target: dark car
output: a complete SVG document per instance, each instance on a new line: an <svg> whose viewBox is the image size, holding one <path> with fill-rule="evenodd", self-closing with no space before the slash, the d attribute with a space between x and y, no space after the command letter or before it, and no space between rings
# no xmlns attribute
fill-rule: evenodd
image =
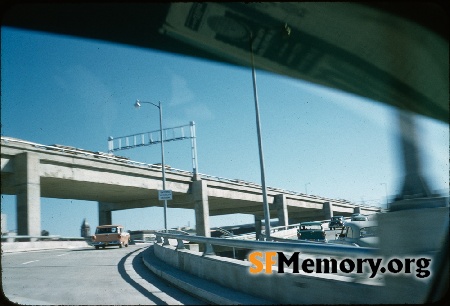
<svg viewBox="0 0 450 306"><path fill-rule="evenodd" d="M351 219L351 221L368 221L368 217L364 215L360 214L352 214Z"/></svg>
<svg viewBox="0 0 450 306"><path fill-rule="evenodd" d="M341 228L345 225L344 224L345 221L343 216L333 216L330 221L329 226L330 229L332 230L337 228Z"/></svg>
<svg viewBox="0 0 450 306"><path fill-rule="evenodd" d="M299 228L297 231L297 236L299 240L319 241L323 242L327 242L325 232L322 226L321 222L305 222L301 223Z"/></svg>

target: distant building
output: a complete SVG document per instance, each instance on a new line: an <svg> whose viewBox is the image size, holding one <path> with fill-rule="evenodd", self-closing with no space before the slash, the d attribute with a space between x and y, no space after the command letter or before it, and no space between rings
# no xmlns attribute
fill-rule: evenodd
<svg viewBox="0 0 450 306"><path fill-rule="evenodd" d="M86 218L83 221L83 222L81 226L81 237L88 238L91 236L90 231L90 225L87 223Z"/></svg>

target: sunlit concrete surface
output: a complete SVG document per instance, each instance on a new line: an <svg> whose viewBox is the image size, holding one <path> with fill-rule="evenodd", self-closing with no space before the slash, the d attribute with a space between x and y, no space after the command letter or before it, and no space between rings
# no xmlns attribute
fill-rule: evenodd
<svg viewBox="0 0 450 306"><path fill-rule="evenodd" d="M119 159L97 152L91 152L74 148L70 149L52 146L46 146L12 138L2 137L1 164L1 182L2 194L17 194L18 235L40 235L40 197L87 200L99 202L99 224L111 224L111 211L156 206L162 206L162 202L158 200L158 190L162 190L161 168L154 165L145 165L127 160ZM261 207L262 197L261 186L252 183L236 180L221 179L202 174L195 176L190 172L172 169L167 169L166 174L166 188L173 191L173 200L169 201L170 208L179 208L196 209L196 226L198 234L208 236L209 227L208 216L237 213L254 214L256 223L264 218ZM355 212L371 214L381 211L379 207L356 205L344 200L332 199L288 191L277 188L268 188L268 198L271 215L278 216L281 225L287 225L288 220L292 221L321 220L329 219L333 214L348 216Z"/></svg>

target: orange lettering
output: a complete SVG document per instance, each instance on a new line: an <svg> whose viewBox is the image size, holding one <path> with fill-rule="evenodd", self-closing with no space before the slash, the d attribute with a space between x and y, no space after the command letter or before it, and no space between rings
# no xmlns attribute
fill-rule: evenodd
<svg viewBox="0 0 450 306"><path fill-rule="evenodd" d="M266 252L266 274L271 274L272 272L272 265L276 263L276 261L272 259L278 254L275 252Z"/></svg>
<svg viewBox="0 0 450 306"><path fill-rule="evenodd" d="M258 258L258 257L262 258L262 252L253 252L249 254L249 260L254 266L250 267L250 273L255 274L261 272L263 269L263 264Z"/></svg>

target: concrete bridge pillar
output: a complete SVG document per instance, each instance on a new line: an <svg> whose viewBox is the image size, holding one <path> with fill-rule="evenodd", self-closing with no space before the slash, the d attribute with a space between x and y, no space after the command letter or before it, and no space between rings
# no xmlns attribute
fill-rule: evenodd
<svg viewBox="0 0 450 306"><path fill-rule="evenodd" d="M333 218L333 207L332 203L328 202L324 202L323 205L323 210L325 218L326 219L331 219L332 216Z"/></svg>
<svg viewBox="0 0 450 306"><path fill-rule="evenodd" d="M196 232L198 236L211 237L210 232L209 213L208 190L206 181L201 180L197 180L192 182L192 193L194 202L196 225Z"/></svg>
<svg viewBox="0 0 450 306"><path fill-rule="evenodd" d="M361 214L361 207L354 207L354 213L358 213Z"/></svg>
<svg viewBox="0 0 450 306"><path fill-rule="evenodd" d="M109 207L108 203L100 202L98 202L99 224L100 225L107 225L112 224L112 212L109 208Z"/></svg>
<svg viewBox="0 0 450 306"><path fill-rule="evenodd" d="M256 216L255 214L255 235L256 240L259 240L261 236L262 226L262 220L260 216Z"/></svg>
<svg viewBox="0 0 450 306"><path fill-rule="evenodd" d="M275 206L277 210L278 222L278 226L287 226L289 225L288 218L288 211L287 206L286 195L283 194L279 194L274 196L274 206Z"/></svg>
<svg viewBox="0 0 450 306"><path fill-rule="evenodd" d="M26 152L15 156L13 165L14 167L15 183L18 191L16 199L17 207L17 235L23 235L40 236L41 231L40 190L40 182L39 167L40 163L39 158L36 154Z"/></svg>

